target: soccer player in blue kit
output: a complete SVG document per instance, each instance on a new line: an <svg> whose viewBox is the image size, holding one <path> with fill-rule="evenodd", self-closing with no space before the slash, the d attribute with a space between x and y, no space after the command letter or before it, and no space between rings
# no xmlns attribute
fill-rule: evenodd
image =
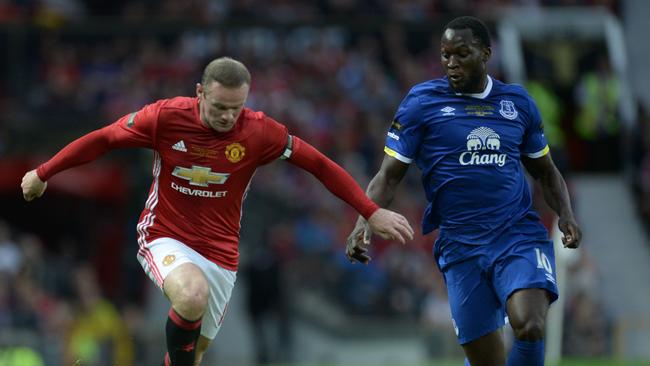
<svg viewBox="0 0 650 366"><path fill-rule="evenodd" d="M445 28L441 41L441 62L447 77L424 82L413 87L401 103L387 134L384 161L367 188L367 195L384 208L394 199L396 188L413 161L420 170L428 204L423 217L423 234L440 229L433 253L446 282L454 326L467 358L465 363L474 366L541 366L544 362L544 339L545 321L549 305L559 297L556 283L553 244L532 205L531 192L522 167L539 183L547 203L557 214L565 248L577 248L582 236L573 214L565 181L553 163L543 131L542 121L535 103L521 86L503 83L488 76L486 64L491 55L490 37L486 26L477 18L465 16L452 20ZM351 261L368 262L369 233L364 219L359 219L348 239L346 252ZM512 350L506 355L501 329L507 322L512 326L515 338Z"/></svg>

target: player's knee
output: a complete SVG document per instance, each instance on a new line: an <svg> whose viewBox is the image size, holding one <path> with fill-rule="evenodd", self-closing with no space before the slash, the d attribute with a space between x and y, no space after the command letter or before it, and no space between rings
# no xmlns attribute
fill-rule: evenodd
<svg viewBox="0 0 650 366"><path fill-rule="evenodd" d="M181 290L176 302L188 311L194 313L203 313L207 305L209 292L208 285L204 278L196 279L188 282Z"/></svg>
<svg viewBox="0 0 650 366"><path fill-rule="evenodd" d="M518 326L517 327L513 326L514 333L517 339L521 340L530 341L536 341L540 340L544 338L545 328L545 323L543 317L532 317L527 319Z"/></svg>
<svg viewBox="0 0 650 366"><path fill-rule="evenodd" d="M207 281L201 271L189 271L179 272L175 277L165 284L166 291L172 303L173 308L182 316L189 320L193 320L199 318L204 312L207 306L209 294L209 286Z"/></svg>

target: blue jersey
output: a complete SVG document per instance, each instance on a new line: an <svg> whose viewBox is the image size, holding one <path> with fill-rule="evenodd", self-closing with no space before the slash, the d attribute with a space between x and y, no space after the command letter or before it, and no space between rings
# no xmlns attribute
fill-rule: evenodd
<svg viewBox="0 0 650 366"><path fill-rule="evenodd" d="M532 207L532 197L521 163L521 154L534 158L544 156L549 150L543 131L541 118L535 103L521 86L503 83L489 77L485 91L479 94L457 94L451 90L446 77L425 82L414 86L400 104L388 133L385 150L387 154L405 163L415 162L422 173L422 181L428 202L422 225L425 234L440 227L440 236L469 244L486 244L491 242L509 226L530 217L533 231L545 231Z"/></svg>

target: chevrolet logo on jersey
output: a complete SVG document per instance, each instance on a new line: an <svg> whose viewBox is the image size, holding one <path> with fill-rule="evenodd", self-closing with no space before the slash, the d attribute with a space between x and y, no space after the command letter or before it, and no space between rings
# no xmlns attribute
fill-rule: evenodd
<svg viewBox="0 0 650 366"><path fill-rule="evenodd" d="M191 169L180 167L175 167L172 175L182 179L188 180L190 185L207 187L211 184L224 184L230 175L229 173L220 173L212 172L210 168L193 165Z"/></svg>

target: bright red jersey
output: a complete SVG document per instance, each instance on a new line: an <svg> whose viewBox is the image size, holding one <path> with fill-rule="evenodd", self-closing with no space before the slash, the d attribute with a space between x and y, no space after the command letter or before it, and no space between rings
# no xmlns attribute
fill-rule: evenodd
<svg viewBox="0 0 650 366"><path fill-rule="evenodd" d="M243 199L257 168L280 157L288 146L289 135L285 126L259 112L244 108L237 122L230 132L217 132L203 124L199 118L198 98L177 97L159 101L121 118L112 124L88 134L74 141L37 169L38 176L45 181L58 172L93 160L111 149L127 147L146 147L154 150L153 182L137 227L141 255L147 256L146 243L161 237L170 237L183 242L211 261L227 269L236 270L238 263L238 246ZM304 141L293 136L289 161L314 175L335 195L351 205L367 219L380 207L369 199L348 173Z"/></svg>
<svg viewBox="0 0 650 366"><path fill-rule="evenodd" d="M280 157L287 143L288 133L286 127L259 112L244 108L234 128L226 133L213 131L199 120L198 98L178 97L159 101L121 118L112 124L96 132L110 136L110 147L146 147L154 150L153 179L149 195L137 226L139 244L142 251L146 243L161 237L171 237L181 241L212 261L230 270L236 270L238 262L238 243L243 200L256 168ZM49 179L45 163L38 171L42 179Z"/></svg>
<svg viewBox="0 0 650 366"><path fill-rule="evenodd" d="M288 131L285 127L261 113L245 108L231 132L219 133L200 122L197 98L179 97L157 102L119 120L115 124L141 142L143 146L151 146L155 151L153 169L153 183L137 227L140 246L157 238L170 237L180 240L210 260L230 270L236 270L238 262L238 246L243 199L257 168L279 157L287 144Z"/></svg>

